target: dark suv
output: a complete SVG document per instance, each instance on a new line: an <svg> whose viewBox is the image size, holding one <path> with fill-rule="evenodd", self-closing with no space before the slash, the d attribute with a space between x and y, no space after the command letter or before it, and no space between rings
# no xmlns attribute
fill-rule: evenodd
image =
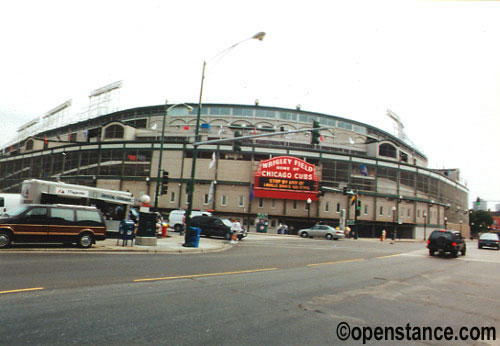
<svg viewBox="0 0 500 346"><path fill-rule="evenodd" d="M222 237L227 240L231 240L231 222L227 219L221 219L216 217L203 215L201 216L196 216L192 218L191 223L191 227L197 227L201 228L201 235L204 235L208 237L213 236L217 236ZM237 236L241 240L243 236L241 233Z"/></svg>
<svg viewBox="0 0 500 346"><path fill-rule="evenodd" d="M462 255L466 255L466 244L464 239L458 231L446 230L434 230L430 235L427 243L427 247L429 250L429 255L434 256L435 252L438 251L440 255L446 253L450 253L454 257L458 257L459 251Z"/></svg>

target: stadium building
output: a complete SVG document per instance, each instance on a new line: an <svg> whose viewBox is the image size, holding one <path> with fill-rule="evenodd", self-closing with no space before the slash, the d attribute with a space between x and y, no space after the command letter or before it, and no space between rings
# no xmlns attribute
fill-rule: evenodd
<svg viewBox="0 0 500 346"><path fill-rule="evenodd" d="M240 218L253 232L258 218L268 218L268 232L276 232L277 223L287 224L291 233L320 221L336 226L342 223L353 225L355 218L359 236L378 237L385 228L390 236L395 229L398 237L422 239L434 228L456 229L468 236L468 188L461 183L458 170L436 170L427 168L427 157L402 136L396 136L369 125L337 116L292 109L256 105L204 104L201 110L200 141L283 132L279 135L239 140L237 144L231 142L198 146L197 154L193 204L194 210L212 210L215 215ZM2 149L0 160L0 192L20 192L22 181L28 179L60 180L64 182L132 192L137 199L146 194L154 200L159 171L168 171L168 191L158 197L158 207L163 212L186 207L187 200L186 187L190 177L198 105L159 105L108 112L65 123L57 120L68 108L70 101L19 128L17 137ZM311 144L311 131L294 133L289 131L311 128L315 120L323 127L319 144ZM162 131L164 131L162 161L159 166Z"/></svg>

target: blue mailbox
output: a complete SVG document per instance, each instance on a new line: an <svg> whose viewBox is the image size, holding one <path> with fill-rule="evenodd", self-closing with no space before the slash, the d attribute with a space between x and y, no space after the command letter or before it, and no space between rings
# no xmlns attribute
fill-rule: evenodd
<svg viewBox="0 0 500 346"><path fill-rule="evenodd" d="M133 247L133 242L135 235L134 233L135 229L135 225L134 221L130 220L123 220L120 222L119 231L119 235L117 243L117 246L120 239L123 241L123 246L127 245L128 240L131 240L131 244Z"/></svg>

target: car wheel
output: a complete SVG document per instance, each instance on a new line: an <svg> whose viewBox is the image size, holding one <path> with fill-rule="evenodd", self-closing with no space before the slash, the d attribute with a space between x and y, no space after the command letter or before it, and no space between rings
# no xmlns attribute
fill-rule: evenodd
<svg viewBox="0 0 500 346"><path fill-rule="evenodd" d="M81 248L89 248L92 246L93 242L93 236L91 233L85 232L80 235L78 241L78 246Z"/></svg>
<svg viewBox="0 0 500 346"><path fill-rule="evenodd" d="M0 249L3 248L7 248L10 246L12 239L10 232L6 231L0 231Z"/></svg>
<svg viewBox="0 0 500 346"><path fill-rule="evenodd" d="M430 256L434 256L435 251L430 249L429 250L429 254Z"/></svg>
<svg viewBox="0 0 500 346"><path fill-rule="evenodd" d="M478 245L478 249L482 249L482 246L480 245Z"/></svg>
<svg viewBox="0 0 500 346"><path fill-rule="evenodd" d="M308 238L308 236L307 232L302 232L301 235L302 238Z"/></svg>
<svg viewBox="0 0 500 346"><path fill-rule="evenodd" d="M332 240L333 238L334 237L330 234L326 234L326 239L328 240Z"/></svg>
<svg viewBox="0 0 500 346"><path fill-rule="evenodd" d="M464 247L461 251L461 255L464 256L466 255L466 248Z"/></svg>
<svg viewBox="0 0 500 346"><path fill-rule="evenodd" d="M457 249L456 251L452 251L451 253L452 257L457 258L458 256L459 251Z"/></svg>
<svg viewBox="0 0 500 346"><path fill-rule="evenodd" d="M226 240L231 240L231 233L225 233L224 238Z"/></svg>
<svg viewBox="0 0 500 346"><path fill-rule="evenodd" d="M180 233L182 228L182 226L178 224L174 226L174 231Z"/></svg>

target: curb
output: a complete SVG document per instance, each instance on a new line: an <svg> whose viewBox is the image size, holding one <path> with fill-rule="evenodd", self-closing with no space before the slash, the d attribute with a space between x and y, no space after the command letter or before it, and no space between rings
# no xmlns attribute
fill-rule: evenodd
<svg viewBox="0 0 500 346"><path fill-rule="evenodd" d="M180 248L179 249L166 247L160 248L140 248L140 245L128 246L118 246L100 245L98 244L88 249L74 248L11 248L0 251L0 254L5 253L37 253L35 252L44 253L69 253L80 254L84 253L89 254L99 253L116 254L168 254L192 254L201 253L222 252L231 249L233 245L224 243L219 246L208 248L196 248L192 247Z"/></svg>

